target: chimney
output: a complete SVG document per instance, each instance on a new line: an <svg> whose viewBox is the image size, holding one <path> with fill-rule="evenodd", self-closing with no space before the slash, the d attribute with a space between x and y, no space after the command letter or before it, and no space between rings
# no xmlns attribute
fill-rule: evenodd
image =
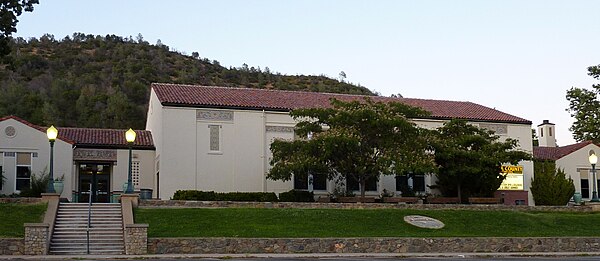
<svg viewBox="0 0 600 261"><path fill-rule="evenodd" d="M555 130L555 124L549 122L549 120L543 120L542 124L538 125L537 136L538 134L539 146L542 147L556 147Z"/></svg>

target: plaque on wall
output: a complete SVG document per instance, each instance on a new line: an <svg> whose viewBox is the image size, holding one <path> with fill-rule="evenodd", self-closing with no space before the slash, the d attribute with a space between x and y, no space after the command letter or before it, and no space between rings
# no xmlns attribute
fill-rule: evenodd
<svg viewBox="0 0 600 261"><path fill-rule="evenodd" d="M496 133L494 134L502 135L507 134L507 130L508 126L507 124L494 124L484 123L480 123L480 128L481 128L493 131Z"/></svg>
<svg viewBox="0 0 600 261"><path fill-rule="evenodd" d="M78 161L117 161L117 150L111 149L92 149L76 148L73 152L73 160Z"/></svg>
<svg viewBox="0 0 600 261"><path fill-rule="evenodd" d="M196 119L198 120L219 121L229 121L229 122L233 121L233 120L234 115L232 111L214 110L200 109L197 110L196 111Z"/></svg>
<svg viewBox="0 0 600 261"><path fill-rule="evenodd" d="M284 132L293 133L294 131L294 127L284 126L266 126L266 132Z"/></svg>

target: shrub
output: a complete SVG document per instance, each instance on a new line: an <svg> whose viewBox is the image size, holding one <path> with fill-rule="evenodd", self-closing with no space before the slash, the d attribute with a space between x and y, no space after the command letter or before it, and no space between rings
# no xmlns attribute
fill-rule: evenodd
<svg viewBox="0 0 600 261"><path fill-rule="evenodd" d="M258 202L278 202L277 197L275 193L271 192L239 192L219 193L212 191L204 192L206 191L188 190L177 190L173 197L173 200L186 200L209 201L235 201Z"/></svg>
<svg viewBox="0 0 600 261"><path fill-rule="evenodd" d="M236 201L257 202L276 202L278 201L276 193L270 192L271 193L264 192L232 192L228 193L218 193L217 199L221 201Z"/></svg>
<svg viewBox="0 0 600 261"><path fill-rule="evenodd" d="M280 193L279 196L279 201L284 202L314 202L314 193L312 192L297 190L291 190L289 191Z"/></svg>
<svg viewBox="0 0 600 261"><path fill-rule="evenodd" d="M177 190L173 197L174 200L186 200L207 201L213 201L217 200L216 198L216 194L214 191L204 192L206 191L188 190Z"/></svg>
<svg viewBox="0 0 600 261"><path fill-rule="evenodd" d="M0 194L0 198L18 198L22 196L19 194L13 193L11 194Z"/></svg>
<svg viewBox="0 0 600 261"><path fill-rule="evenodd" d="M48 172L44 169L44 171L40 172L37 174L31 175L30 187L25 189L21 191L20 196L25 197L41 197L41 193L45 193L47 190L48 184L50 180L50 177Z"/></svg>
<svg viewBox="0 0 600 261"><path fill-rule="evenodd" d="M568 203L575 191L575 187L573 181L570 177L567 179L565 172L561 169L556 170L554 162L535 162L534 169L535 167L535 175L532 180L531 191L536 205L560 206Z"/></svg>
<svg viewBox="0 0 600 261"><path fill-rule="evenodd" d="M0 187L1 189L4 185L7 179L4 175L4 171L1 171L0 174Z"/></svg>

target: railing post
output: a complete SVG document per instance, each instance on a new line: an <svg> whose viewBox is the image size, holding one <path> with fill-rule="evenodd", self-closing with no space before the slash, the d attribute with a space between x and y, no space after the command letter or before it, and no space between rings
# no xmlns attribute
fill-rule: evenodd
<svg viewBox="0 0 600 261"><path fill-rule="evenodd" d="M89 195L90 195L88 201L89 201L88 210L88 222L86 232L86 236L87 254L90 254L90 234L91 220L91 216L92 198L92 185L90 182Z"/></svg>

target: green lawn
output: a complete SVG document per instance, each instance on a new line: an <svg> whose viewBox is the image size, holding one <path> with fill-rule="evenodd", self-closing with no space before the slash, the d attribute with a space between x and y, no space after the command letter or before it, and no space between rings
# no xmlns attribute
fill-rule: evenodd
<svg viewBox="0 0 600 261"><path fill-rule="evenodd" d="M0 203L0 237L4 238L11 237L24 237L24 230L23 223L39 223L43 221L43 216L46 210L47 206L46 204L22 204Z"/></svg>
<svg viewBox="0 0 600 261"><path fill-rule="evenodd" d="M191 208L181 209L173 208L169 209L136 209L135 214L136 223L149 223L149 237L266 237L277 238L288 237L293 238L304 237L507 237L582 236L600 236L600 213L523 212L503 211L436 210L366 210L318 209L237 209L230 208L216 209L195 209ZM407 224L403 221L404 215L416 215L429 216L440 220L446 224L445 228L438 230L421 229Z"/></svg>

